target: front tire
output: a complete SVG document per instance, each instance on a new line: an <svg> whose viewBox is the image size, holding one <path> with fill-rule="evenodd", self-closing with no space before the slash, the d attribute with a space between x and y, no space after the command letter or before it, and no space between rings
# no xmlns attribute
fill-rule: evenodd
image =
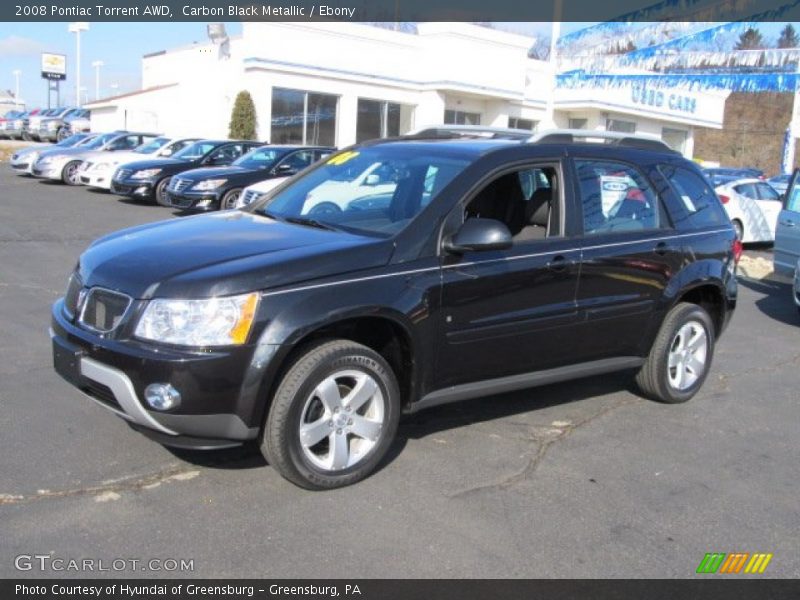
<svg viewBox="0 0 800 600"><path fill-rule="evenodd" d="M400 416L400 393L395 375L386 360L370 348L348 340L334 340L313 345L295 361L282 379L275 393L262 435L261 448L268 462L285 478L303 488L317 490L337 488L355 483L373 472L387 452L395 436Z"/></svg>
<svg viewBox="0 0 800 600"><path fill-rule="evenodd" d="M72 161L67 163L62 170L61 178L64 184L75 186L80 184L79 168L82 161Z"/></svg>
<svg viewBox="0 0 800 600"><path fill-rule="evenodd" d="M155 187L154 197L155 203L165 206L170 206L166 201L166 189L170 181L170 177L165 177L158 181Z"/></svg>
<svg viewBox="0 0 800 600"><path fill-rule="evenodd" d="M696 394L707 377L712 361L715 341L713 324L709 315L703 307L688 303L679 303L669 311L654 342L647 359L636 377L637 384L645 396L666 403L680 403L688 401Z"/></svg>
<svg viewBox="0 0 800 600"><path fill-rule="evenodd" d="M242 189L233 189L224 194L224 195L220 201L220 210L228 210L236 208L236 206L239 196L241 195Z"/></svg>

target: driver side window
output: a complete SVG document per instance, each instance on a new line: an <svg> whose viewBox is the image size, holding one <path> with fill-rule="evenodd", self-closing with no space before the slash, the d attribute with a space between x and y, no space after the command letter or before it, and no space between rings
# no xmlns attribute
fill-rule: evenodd
<svg viewBox="0 0 800 600"><path fill-rule="evenodd" d="M554 166L544 165L525 168L505 173L497 177L484 186L465 208L464 219L485 218L501 221L507 226L512 236L514 244L537 240L560 235L559 199L560 189L557 170Z"/></svg>

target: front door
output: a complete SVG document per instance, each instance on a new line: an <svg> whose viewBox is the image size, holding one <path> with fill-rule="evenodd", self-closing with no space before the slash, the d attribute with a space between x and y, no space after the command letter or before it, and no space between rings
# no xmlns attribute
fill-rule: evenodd
<svg viewBox="0 0 800 600"><path fill-rule="evenodd" d="M512 247L507 250L444 255L442 266L442 306L444 342L440 348L436 376L436 388L531 372L562 365L573 355L575 340L571 334L576 322L575 294L578 280L580 251L578 242L563 235L564 196L560 164L552 163L531 165L503 173L481 187L458 216L462 221L471 218L490 218L502 221L509 227L514 239Z"/></svg>

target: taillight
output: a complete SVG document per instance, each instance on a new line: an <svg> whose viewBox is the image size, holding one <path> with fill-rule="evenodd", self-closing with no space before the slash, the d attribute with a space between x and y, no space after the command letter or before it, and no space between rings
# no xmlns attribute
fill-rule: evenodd
<svg viewBox="0 0 800 600"><path fill-rule="evenodd" d="M738 264L743 252L743 244L740 239L735 239L732 244L732 250L735 263Z"/></svg>
<svg viewBox="0 0 800 600"><path fill-rule="evenodd" d="M727 204L730 200L730 197L726 195L720 194L718 194L718 196L720 200L723 204Z"/></svg>

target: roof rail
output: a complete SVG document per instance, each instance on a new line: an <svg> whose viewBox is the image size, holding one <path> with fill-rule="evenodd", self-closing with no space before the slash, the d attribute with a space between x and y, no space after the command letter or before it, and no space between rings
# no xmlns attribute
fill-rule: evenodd
<svg viewBox="0 0 800 600"><path fill-rule="evenodd" d="M583 143L598 143L663 152L677 153L662 140L658 137L644 134L633 134L617 132L576 129L553 129L540 132L528 138L527 142L541 144L547 143L558 144Z"/></svg>
<svg viewBox="0 0 800 600"><path fill-rule="evenodd" d="M429 139L449 139L470 138L487 139L526 140L531 137L531 130L473 125L462 125L440 124L421 128L412 131L402 137L406 138Z"/></svg>

